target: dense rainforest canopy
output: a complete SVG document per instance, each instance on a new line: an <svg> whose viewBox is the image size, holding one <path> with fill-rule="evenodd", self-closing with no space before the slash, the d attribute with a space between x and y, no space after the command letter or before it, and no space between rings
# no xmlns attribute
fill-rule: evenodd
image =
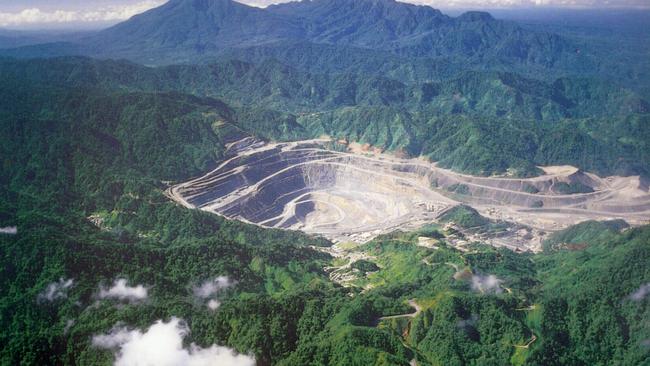
<svg viewBox="0 0 650 366"><path fill-rule="evenodd" d="M650 329L642 320L648 317L648 300L629 297L649 279L648 227L620 232L625 226L588 223L556 235L541 255L519 254L480 245L470 255L445 246L445 233L441 228L380 237L359 248L375 258L353 264L359 287L343 288L330 282L323 268L336 260L312 248L330 246L329 242L293 232L262 229L176 206L161 193L166 184L198 174L214 165L223 154L223 144L251 131L245 115L220 101L181 94L35 84L23 80L3 80L1 113L2 157L0 226L17 226L18 235L1 235L2 261L1 322L2 363L11 364L92 364L112 362L113 354L93 347L93 336L108 333L118 323L144 330L157 320L179 317L188 322L191 340L204 347L217 343L254 356L261 364L407 364L414 358L421 364L495 364L579 365L640 364L648 361L647 341ZM147 300L133 302L98 298L100 289L119 278L148 287ZM237 284L219 295L220 306L215 312L192 293L193 285L224 275ZM467 207L449 213L449 218L469 226L486 220ZM48 286L71 278L73 282L63 295L43 301ZM429 235L440 242L438 251L416 246L417 235ZM474 279L494 275L501 287L474 288ZM408 301L415 298L422 311L414 317L379 318L413 311Z"/></svg>
<svg viewBox="0 0 650 366"><path fill-rule="evenodd" d="M434 9L387 0L312 0L257 9L227 0L174 0L116 26L66 42L22 45L19 41L0 39L0 285L0 365L105 365L125 356L119 346L172 324L179 334L178 351L191 358L212 352L259 365L650 365L650 226L632 227L622 221L588 221L550 235L540 253L518 253L472 241L464 252L450 245L450 237L463 234L441 225L447 223L497 233L506 224L488 219L469 206L456 206L433 223L412 232L395 232L346 248L357 260L345 264L324 238L293 231L267 229L176 205L164 194L170 186L212 170L225 156L227 144L246 136L283 141L327 136L368 145L405 157L422 157L459 172L480 175L537 176L545 165L570 165L602 175L639 175L641 185L650 177L650 34L634 29L615 30L556 26L553 33L536 26L498 20L481 11L450 17ZM589 186L557 183L560 194L589 193ZM449 194L467 194L467 185L450 185ZM347 281L332 281L333 268L343 274Z"/></svg>

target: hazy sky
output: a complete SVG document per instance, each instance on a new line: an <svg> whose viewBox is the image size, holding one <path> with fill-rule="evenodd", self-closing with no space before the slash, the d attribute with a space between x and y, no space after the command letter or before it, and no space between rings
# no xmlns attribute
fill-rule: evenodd
<svg viewBox="0 0 650 366"><path fill-rule="evenodd" d="M168 0L9 0L0 0L0 28L29 28L76 27L80 26L95 27L119 22L146 10L163 4ZM544 7L596 8L617 7L646 8L650 7L650 0L404 0L408 2L430 5L437 8L447 9L452 8L511 8ZM257 6L264 6L272 3L276 3L283 0L241 0L241 2Z"/></svg>

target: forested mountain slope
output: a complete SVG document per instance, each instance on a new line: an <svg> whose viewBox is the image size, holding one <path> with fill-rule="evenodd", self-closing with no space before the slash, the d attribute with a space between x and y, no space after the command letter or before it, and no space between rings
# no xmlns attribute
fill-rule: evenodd
<svg viewBox="0 0 650 366"><path fill-rule="evenodd" d="M454 18L427 6L420 6L388 0L322 0L288 3L261 9L244 5L230 0L174 0L103 31L80 40L75 38L68 41L4 50L0 54L22 57L48 57L66 55L85 55L104 58L124 58L150 65L211 62L216 58L238 58L258 63L272 58L307 71L368 73L391 76L402 81L437 80L465 70L514 71L530 77L550 79L565 76L603 77L625 85L638 86L638 79L649 76L613 72L610 64L602 61L603 52L613 52L611 48L585 47L582 42L562 37L552 33L524 28L513 22L495 19L487 13L470 12Z"/></svg>
<svg viewBox="0 0 650 366"><path fill-rule="evenodd" d="M576 62L580 58L569 43L554 35L527 31L512 23L495 20L486 13L469 13L457 18L451 18L429 7L396 2L391 0L361 0L357 1L327 0L288 3L263 9L251 7L228 0L172 0L164 5L102 32L90 39L87 44L91 47L102 45L97 52L107 55L136 57L145 62L144 50L153 59L159 59L203 57L230 48L243 48L268 44L280 41L305 41L313 43L383 50L412 57L428 57L449 56L466 58L478 57L496 62L505 61L536 64L547 67L561 61Z"/></svg>
<svg viewBox="0 0 650 366"><path fill-rule="evenodd" d="M190 358L206 355L237 358L248 365L585 365L650 365L650 226L630 228L624 221L586 222L548 236L541 253L522 253L485 245L462 231L471 228L499 233L512 227L505 221L488 219L469 206L456 206L414 232L393 232L362 243L342 243L333 248L329 240L295 231L267 229L178 205L170 201L168 188L213 170L225 157L228 144L249 136L262 140L297 140L328 135L346 145L436 161L440 167L477 175L535 176L542 165L570 165L601 175L642 175L630 181L646 190L650 175L650 105L646 99L650 74L641 41L629 41L619 55L615 36L607 39L565 32L563 36L472 11L453 18L435 9L388 0L313 0L256 8L228 0L174 0L96 34L57 38L57 43L35 44L33 40L0 39L1 44L22 47L0 50L0 70L0 330L0 364L108 365L126 357L125 346L177 321L178 347L152 347L159 356L171 350ZM586 192L563 182L568 192Z"/></svg>
<svg viewBox="0 0 650 366"><path fill-rule="evenodd" d="M13 61L9 58L0 62L0 73L10 78L22 78L33 82L80 87L98 86L123 90L160 91L174 91L222 98L239 105L265 105L278 110L290 112L305 112L349 106L387 106L426 113L430 115L469 114L509 118L517 118L553 121L565 118L604 117L623 116L634 113L646 113L650 111L650 104L629 90L594 79L574 78L561 78L552 83L522 77L514 73L476 72L465 72L443 81L407 84L387 78L356 74L311 74L271 61L257 65L233 60L198 66L174 66L150 68L123 61L100 61L84 58L61 58L50 60Z"/></svg>
<svg viewBox="0 0 650 366"><path fill-rule="evenodd" d="M203 66L176 66L149 68L122 61L99 61L81 58L16 61L7 59L0 63L0 74L17 83L30 83L33 87L52 86L86 88L99 87L115 91L150 92L177 92L221 98L234 106L232 112L240 127L263 137L282 140L330 135L416 156L425 155L447 167L466 172L485 175L504 173L509 170L519 175L536 175L535 165L569 164L604 175L648 174L648 135L648 103L630 91L593 80L565 78L550 84L505 73L487 73L467 72L444 82L407 85L390 79L357 75L328 75L304 73L274 62L268 62L257 66L237 61L232 61Z"/></svg>
<svg viewBox="0 0 650 366"><path fill-rule="evenodd" d="M266 337L257 331L263 342L237 331L232 337L225 304L223 320L213 319L211 310L203 304L193 302L188 287L218 276L229 276L238 283L239 291L251 293L245 302L251 306L245 321L269 323L266 319L252 317L260 309L285 309L285 304L295 302L300 308L311 295L296 295L281 301L271 299L270 294L288 291L314 279L314 287L304 291L329 291L318 263L327 257L305 248L304 244L329 245L325 241L306 237L298 233L265 230L193 211L178 208L162 194L163 180L185 179L208 168L220 158L224 143L235 137L241 137L241 131L230 123L230 109L219 101L175 94L117 93L85 89L35 88L23 84L3 85L0 92L5 101L0 108L0 134L3 138L0 186L0 226L15 225L20 230L16 236L1 236L2 267L0 311L3 331L0 337L2 364L109 363L113 358L110 352L100 352L91 345L91 338L128 318L136 325L147 326L157 319L180 315L193 323L193 329L214 329L214 333L194 333L195 340L201 343L225 342L229 337L242 352L255 352L260 360L271 358L273 353L285 353L295 337L292 327ZM120 306L120 300L107 300L100 304L98 286L110 284L118 278L127 278L130 283L146 282L151 295L146 302ZM38 294L61 278L72 279L70 296ZM249 262L259 263L256 270L241 267ZM232 305L242 314L241 305L234 299Z"/></svg>
<svg viewBox="0 0 650 366"><path fill-rule="evenodd" d="M0 359L6 364L110 364L117 355L98 347L97 335L112 335L120 325L144 331L158 320L184 318L190 331L187 340L205 348L213 344L224 345L254 357L259 364L383 364L408 365L413 358L421 365L450 364L546 365L641 364L648 361L647 326L648 298L637 294L649 280L647 227L620 232L626 225L588 223L556 235L541 255L520 254L479 245L467 254L446 246L448 232L436 226L416 232L389 234L352 250L366 252L373 265L354 265L354 287L346 289L331 282L322 268L342 263L307 246L328 246L328 242L291 231L265 230L174 205L162 193L166 180L185 179L208 168L220 157L224 143L242 135L232 109L218 100L168 93L123 92L103 89L47 87L4 80L0 95L6 102L0 108L1 162L0 187L0 226L17 226L18 234L0 236L2 270L0 292ZM224 275L233 283L219 294L216 312L196 292L197 285ZM143 285L147 296L138 300L102 297L102 290L119 278L129 286ZM438 250L416 246L419 236L438 238ZM499 287L476 287L473 279L494 276ZM421 310L412 317L398 315L411 312L407 299L416 302Z"/></svg>
<svg viewBox="0 0 650 366"><path fill-rule="evenodd" d="M170 184L209 171L222 156L225 144L248 133L271 138L292 138L325 132L375 142L391 142L396 150L404 143L461 170L499 171L517 164L534 170L533 162L564 163L612 169L628 164L636 169L646 169L648 135L646 114L611 119L545 120L482 117L452 113L420 120L419 105L386 105L370 93L365 103L312 114L294 114L278 102L278 112L263 106L230 105L205 95L220 95L234 101L246 92L199 83L202 68L174 67L153 70L127 63L71 59L2 63L0 118L0 227L16 226L17 234L0 234L0 364L110 364L119 356L118 346L106 349L98 336L113 337L122 329L145 332L158 321L182 318L187 324L186 342L205 350L214 345L226 346L263 365L323 364L408 365L414 359L421 365L451 364L540 365L646 364L649 360L646 287L649 280L648 227L629 229L623 224L584 224L552 237L546 252L532 256L472 243L468 253L447 245L451 232L435 225L412 233L393 233L348 250L361 252L366 261L348 266L326 253L329 241L290 231L268 230L177 206L162 193ZM256 69L240 62L206 68L213 71L241 66L240 80L272 80L269 85L291 85L293 71L284 76L274 67ZM350 271L350 288L332 281L325 269ZM110 284L129 286L131 297L111 295ZM224 289L204 297L202 288L225 282ZM418 246L420 236L436 241L436 249ZM298 74L298 81L316 77ZM489 74L498 81L507 76ZM576 93L564 88L567 98Z"/></svg>

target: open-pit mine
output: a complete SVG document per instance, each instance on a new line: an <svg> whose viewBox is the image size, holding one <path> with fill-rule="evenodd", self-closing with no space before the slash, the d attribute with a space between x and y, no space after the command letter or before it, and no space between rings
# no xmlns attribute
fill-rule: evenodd
<svg viewBox="0 0 650 366"><path fill-rule="evenodd" d="M490 219L514 223L508 231L494 238L480 238L489 243L524 250L537 250L544 235L588 219L623 219L633 225L647 223L650 218L650 196L647 183L638 177L601 177L570 167L545 167L545 174L534 178L486 177L469 176L443 169L424 159L404 159L377 152L363 151L325 139L268 143L248 137L227 145L227 158L213 170L202 176L171 187L168 191L170 197L186 207L197 208L229 218L271 228L293 229L324 236L336 242L364 242L378 235L399 229L408 230L433 222L447 210L458 204L470 205ZM581 187L583 193L567 194L559 187Z"/></svg>

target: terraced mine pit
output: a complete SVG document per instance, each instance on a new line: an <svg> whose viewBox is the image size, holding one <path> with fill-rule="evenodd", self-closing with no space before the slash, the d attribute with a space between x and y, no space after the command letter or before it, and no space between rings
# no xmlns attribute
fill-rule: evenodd
<svg viewBox="0 0 650 366"><path fill-rule="evenodd" d="M476 177L455 173L420 159L401 159L385 154L329 150L325 146L332 142L326 139L279 143L267 143L248 137L228 145L228 158L215 169L201 177L172 187L168 192L174 200L190 208L197 208L231 218L267 227L299 230L322 235L336 242L345 241L365 242L379 234L401 229L413 229L430 222L450 208L461 203L470 205L489 218L508 221L528 227L525 240L518 237L521 227L494 239L493 244L523 249L537 249L543 233L560 229L587 219L623 219L634 225L647 222L650 218L650 196L647 183L636 177L613 177L603 178L568 167L549 167L543 176L527 179ZM567 190L584 193L566 194Z"/></svg>

